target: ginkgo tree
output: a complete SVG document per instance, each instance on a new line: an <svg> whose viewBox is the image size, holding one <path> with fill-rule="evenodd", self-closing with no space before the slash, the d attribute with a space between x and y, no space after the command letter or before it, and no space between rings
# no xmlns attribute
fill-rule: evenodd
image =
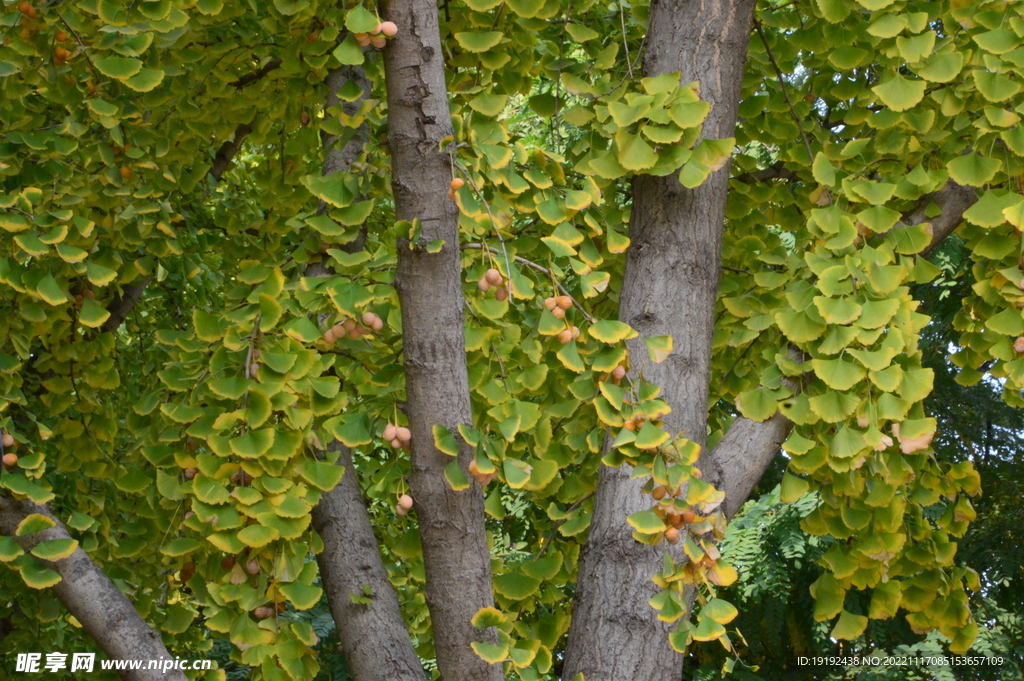
<svg viewBox="0 0 1024 681"><path fill-rule="evenodd" d="M979 578L955 558L980 482L970 462L941 464L928 449L939 425L922 407L933 383L916 344L927 322L909 288L937 276L928 254L955 229L967 241L977 282L957 319L959 380L1004 379L1006 402L1019 406L1024 383L1023 104L1024 3L897 0L663 0L652 4L566 0L368 1L85 0L5 3L0 20L0 296L0 421L5 433L0 499L0 552L7 651L39 646L42 626L62 645L96 645L112 659L200 655L221 638L255 679L314 679L318 637L301 615L326 596L354 679L424 679L425 668L445 679L678 680L686 646L716 640L742 662L743 634L729 627L738 611L716 591L737 578L715 544L769 464L784 450L783 500L819 499L802 530L836 539L812 588L816 620L832 622L832 638L857 641L870 619L905 617L915 632L941 631L953 652L967 652L978 630L966 600ZM125 679L184 677L138 669Z"/></svg>

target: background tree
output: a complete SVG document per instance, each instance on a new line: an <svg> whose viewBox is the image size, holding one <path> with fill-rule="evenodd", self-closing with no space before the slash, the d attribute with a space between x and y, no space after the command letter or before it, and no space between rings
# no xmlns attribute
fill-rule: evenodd
<svg viewBox="0 0 1024 681"><path fill-rule="evenodd" d="M714 640L735 659L734 608L720 593L737 575L715 543L782 447L789 459L779 499L819 501L799 522L802 532L831 539L812 590L815 616L835 639L858 641L872 620L904 616L913 632L937 631L953 652L968 651L979 630L966 591L980 587L978 574L955 559L980 483L970 459L934 455L939 421L925 410L936 372L923 363L920 291L941 272L927 258L959 225L975 283L954 316L960 384L999 378L1007 404L1019 407L1024 325L1020 309L1021 133L1017 111L1022 26L1017 3L820 0L780 4L707 0L629 5L530 0L335 5L305 0L243 5L210 0L100 1L75 4L5 3L0 57L3 243L0 390L6 434L0 546L12 651L55 631L52 647L82 645L82 630L112 657L199 656L216 646L259 679L315 678L327 631L313 615L325 594L352 678L422 678L421 664L448 679L678 679L690 644ZM132 607L143 617L114 633L109 615Z"/></svg>

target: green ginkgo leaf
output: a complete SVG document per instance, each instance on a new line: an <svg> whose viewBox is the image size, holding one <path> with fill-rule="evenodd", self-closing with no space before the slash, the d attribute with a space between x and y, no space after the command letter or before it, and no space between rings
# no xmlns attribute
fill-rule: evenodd
<svg viewBox="0 0 1024 681"><path fill-rule="evenodd" d="M154 89L162 83L165 74L164 70L143 68L136 74L124 81L127 86L136 91L141 92L148 92Z"/></svg>
<svg viewBox="0 0 1024 681"><path fill-rule="evenodd" d="M881 102L894 111L900 112L908 110L920 103L925 94L926 84L924 80L911 80L900 75L896 75L887 81L871 89L878 97Z"/></svg>
<svg viewBox="0 0 1024 681"><path fill-rule="evenodd" d="M142 69L142 63L139 59L109 56L92 60L93 65L103 74L109 77L123 80L127 79L136 74Z"/></svg>
<svg viewBox="0 0 1024 681"><path fill-rule="evenodd" d="M66 558L75 552L79 546L78 541L69 538L67 539L57 539L41 542L31 549L31 553L38 558L48 561L55 561Z"/></svg>
<svg viewBox="0 0 1024 681"><path fill-rule="evenodd" d="M857 363L840 358L834 359L812 359L811 364L816 375L831 388L841 391L849 390L866 376L866 370Z"/></svg>
<svg viewBox="0 0 1024 681"><path fill-rule="evenodd" d="M35 560L30 560L23 564L19 569L22 578L27 586L34 589L44 589L53 586L61 581L61 576L55 571L45 567Z"/></svg>
<svg viewBox="0 0 1024 681"><path fill-rule="evenodd" d="M36 513L28 515L20 521L15 531L15 536L21 537L34 534L56 526L56 522L49 517Z"/></svg>
<svg viewBox="0 0 1024 681"><path fill-rule="evenodd" d="M837 622L830 635L833 639L852 640L859 637L865 631L868 621L867 617L853 614L843 609Z"/></svg>
<svg viewBox="0 0 1024 681"><path fill-rule="evenodd" d="M990 183L1002 167L1002 160L987 157L974 153L968 153L948 162L947 167L951 178L959 184L980 187Z"/></svg>
<svg viewBox="0 0 1024 681"><path fill-rule="evenodd" d="M504 37L504 33L497 31L492 31L488 32L460 32L453 34L456 40L462 48L469 52L476 53L484 52L498 45Z"/></svg>

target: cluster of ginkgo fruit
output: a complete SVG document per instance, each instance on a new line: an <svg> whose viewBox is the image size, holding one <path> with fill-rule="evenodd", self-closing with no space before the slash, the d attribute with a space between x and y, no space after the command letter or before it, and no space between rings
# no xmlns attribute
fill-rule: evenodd
<svg viewBox="0 0 1024 681"><path fill-rule="evenodd" d="M481 277L477 283L478 288L481 292L485 293L492 289L495 289L495 298L499 301L505 301L509 296L509 289L500 271L495 268L489 268Z"/></svg>
<svg viewBox="0 0 1024 681"><path fill-rule="evenodd" d="M411 431L406 427L388 423L385 427L383 433L383 439L389 443L395 450L404 450L409 451L411 448Z"/></svg>
<svg viewBox="0 0 1024 681"><path fill-rule="evenodd" d="M696 515L691 509L678 510L674 505L667 505L659 503L654 510L659 517L668 526L664 533L666 541L672 544L678 544L681 539L680 530L694 522ZM655 501L660 502L667 497L677 498L681 493L681 487L671 491L663 485L657 485L651 491L651 496Z"/></svg>
<svg viewBox="0 0 1024 681"><path fill-rule="evenodd" d="M14 452L4 452L2 459L2 463L5 468L12 468L17 465L19 458ZM4 432L2 436L2 443L5 450L9 448L15 447L17 443L14 437L10 433Z"/></svg>
<svg viewBox="0 0 1024 681"><path fill-rule="evenodd" d="M397 35L398 29L396 23L389 21L378 23L377 27L368 33L355 33L354 36L358 44L363 47L372 44L374 48L381 49L386 45L387 39Z"/></svg>
<svg viewBox="0 0 1024 681"><path fill-rule="evenodd" d="M333 344L346 336L353 340L358 340L363 336L379 332L383 327L383 321L378 315L372 312L365 312L361 318L361 324L354 319L349 318L337 323L325 332L323 338L329 344Z"/></svg>
<svg viewBox="0 0 1024 681"><path fill-rule="evenodd" d="M406 516L412 508L414 503L413 498L407 494L402 494L399 498L394 510L400 516Z"/></svg>

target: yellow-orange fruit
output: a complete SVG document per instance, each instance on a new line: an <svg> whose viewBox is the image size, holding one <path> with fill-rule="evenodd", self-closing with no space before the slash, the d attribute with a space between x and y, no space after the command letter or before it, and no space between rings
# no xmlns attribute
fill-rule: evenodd
<svg viewBox="0 0 1024 681"><path fill-rule="evenodd" d="M578 327L574 326L570 328L572 340L573 339L577 339L580 335L580 331Z"/></svg>
<svg viewBox="0 0 1024 681"><path fill-rule="evenodd" d="M625 422L624 426L627 430L634 431L636 430L636 425L634 421L633 420L629 420Z"/></svg>
<svg viewBox="0 0 1024 681"><path fill-rule="evenodd" d="M569 310L573 305L572 300L568 295L563 295L557 297L556 301L558 306L564 310Z"/></svg>
<svg viewBox="0 0 1024 681"><path fill-rule="evenodd" d="M411 432L408 428L404 427L398 427L396 431L396 436L400 441L407 442L411 441Z"/></svg>
<svg viewBox="0 0 1024 681"><path fill-rule="evenodd" d="M456 177L451 180L450 187L451 190L457 190L461 188L461 187L465 185L465 181L461 178Z"/></svg>
<svg viewBox="0 0 1024 681"><path fill-rule="evenodd" d="M1020 337L1022 338L1017 338L1014 342L1014 348L1015 352L1020 353L1024 353L1024 337Z"/></svg>
<svg viewBox="0 0 1024 681"><path fill-rule="evenodd" d="M358 44L363 47L370 45L371 41L371 38L368 34L362 33L355 34L355 38Z"/></svg>
<svg viewBox="0 0 1024 681"><path fill-rule="evenodd" d="M661 500L666 496L667 492L666 488L662 486L656 486L652 491L652 497L656 500Z"/></svg>
<svg viewBox="0 0 1024 681"><path fill-rule="evenodd" d="M14 436L8 433L4 433L2 437L2 442L4 447L7 448L15 446L16 442Z"/></svg>
<svg viewBox="0 0 1024 681"><path fill-rule="evenodd" d="M477 283L478 289L483 292L487 292L491 288L491 284L486 278L482 277Z"/></svg>
<svg viewBox="0 0 1024 681"><path fill-rule="evenodd" d="M414 502L411 496L407 494L403 494L399 499L398 506L407 510L412 508Z"/></svg>
<svg viewBox="0 0 1024 681"><path fill-rule="evenodd" d="M259 364L253 363L250 367L250 377L255 379L257 377L259 368Z"/></svg>
<svg viewBox="0 0 1024 681"><path fill-rule="evenodd" d="M371 37L371 44L376 48L380 49L386 46L388 40L382 35L375 35Z"/></svg>
<svg viewBox="0 0 1024 681"><path fill-rule="evenodd" d="M332 344L336 342L337 338L333 327L325 331L324 338L327 343Z"/></svg>
<svg viewBox="0 0 1024 681"><path fill-rule="evenodd" d="M550 311L551 311L557 308L557 302L555 297L549 297L544 300L544 306Z"/></svg>
<svg viewBox="0 0 1024 681"><path fill-rule="evenodd" d="M276 610L272 607L265 606L261 606L254 609L253 612L254 616L260 619L267 619L274 616Z"/></svg>
<svg viewBox="0 0 1024 681"><path fill-rule="evenodd" d="M495 296L496 300L501 301L505 301L508 297L508 290L503 287L496 290Z"/></svg>
<svg viewBox="0 0 1024 681"><path fill-rule="evenodd" d="M183 476L186 481L189 481L194 479L198 472L198 469L194 468L187 468L183 470Z"/></svg>
<svg viewBox="0 0 1024 681"><path fill-rule="evenodd" d="M119 172L122 179L127 180L131 178L133 174L133 172L131 168L127 166L122 166Z"/></svg>
<svg viewBox="0 0 1024 681"><path fill-rule="evenodd" d="M495 268L491 268L486 271L485 275L484 275L487 281L496 286L501 285L503 281L503 278L500 272Z"/></svg>
<svg viewBox="0 0 1024 681"><path fill-rule="evenodd" d="M376 36L380 34L382 30L382 25L383 24L379 23L378 24L375 28L370 31L370 35L375 36Z"/></svg>
<svg viewBox="0 0 1024 681"><path fill-rule="evenodd" d="M480 474L479 466L477 464L475 460L471 460L469 464L468 469L471 475L475 477Z"/></svg>
<svg viewBox="0 0 1024 681"><path fill-rule="evenodd" d="M397 435L397 427L389 422L384 429L382 436L384 440L388 440L388 441L396 439Z"/></svg>
<svg viewBox="0 0 1024 681"><path fill-rule="evenodd" d="M28 1L23 1L18 4L18 10L24 14L28 14L34 10L33 6Z"/></svg>
<svg viewBox="0 0 1024 681"><path fill-rule="evenodd" d="M311 42L309 43L315 42L319 39L319 34L315 32L311 33L307 36L307 42Z"/></svg>
<svg viewBox="0 0 1024 681"><path fill-rule="evenodd" d="M572 333L570 329L565 329L559 333L557 337L559 342L564 345L569 344L572 340Z"/></svg>
<svg viewBox="0 0 1024 681"><path fill-rule="evenodd" d="M68 38L67 34L62 30L58 30L55 35L55 39L59 42L65 42Z"/></svg>
<svg viewBox="0 0 1024 681"><path fill-rule="evenodd" d="M671 544L678 544L680 538L678 530L673 527L669 527L665 532L665 537L667 541Z"/></svg>
<svg viewBox="0 0 1024 681"><path fill-rule="evenodd" d="M397 26L394 22L386 21L381 23L379 27L382 34L388 37L393 37L397 34L398 30Z"/></svg>
<svg viewBox="0 0 1024 681"><path fill-rule="evenodd" d="M621 380L626 374L626 370L623 366L619 365L612 371L613 378Z"/></svg>
<svg viewBox="0 0 1024 681"><path fill-rule="evenodd" d="M377 317L372 324L371 327L373 331L378 331L382 330L383 326L383 322L381 318Z"/></svg>
<svg viewBox="0 0 1024 681"><path fill-rule="evenodd" d="M390 445L395 449L403 449L403 442L396 437L390 441Z"/></svg>
<svg viewBox="0 0 1024 681"><path fill-rule="evenodd" d="M565 315L565 310L559 307L555 307L551 312L554 317L560 320L564 319Z"/></svg>
<svg viewBox="0 0 1024 681"><path fill-rule="evenodd" d="M301 125L305 126L309 124L310 120L310 114L303 110L300 114L300 121Z"/></svg>
<svg viewBox="0 0 1024 681"><path fill-rule="evenodd" d="M19 458L16 454L12 453L5 453L2 458L2 462L4 466L9 468L14 467L17 463Z"/></svg>
<svg viewBox="0 0 1024 681"><path fill-rule="evenodd" d="M353 319L346 319L341 323L342 327L346 332L355 329L357 325Z"/></svg>
<svg viewBox="0 0 1024 681"><path fill-rule="evenodd" d="M246 564L245 568L248 573L252 575L257 575L260 571L259 562L254 558L249 560Z"/></svg>

